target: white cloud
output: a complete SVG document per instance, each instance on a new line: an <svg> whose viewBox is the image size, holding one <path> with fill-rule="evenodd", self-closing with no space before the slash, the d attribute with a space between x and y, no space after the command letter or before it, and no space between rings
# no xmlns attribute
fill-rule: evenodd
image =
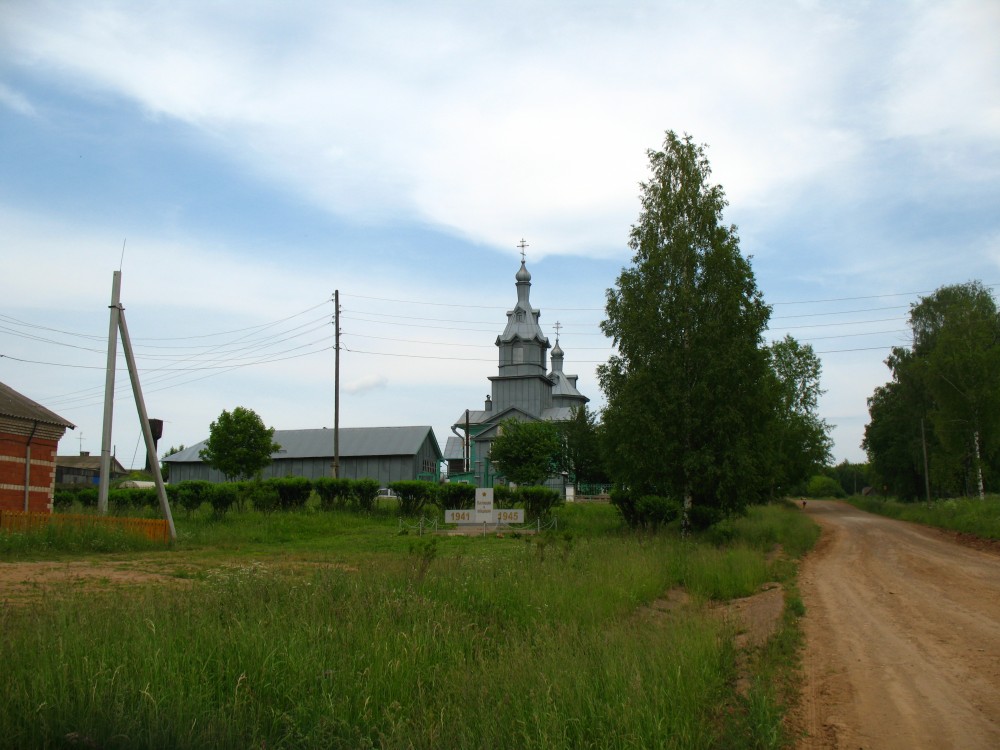
<svg viewBox="0 0 1000 750"><path fill-rule="evenodd" d="M371 374L347 383L342 386L342 392L352 394L359 394L377 390L385 389L389 384L389 380L385 375Z"/></svg>
<svg viewBox="0 0 1000 750"><path fill-rule="evenodd" d="M355 218L407 217L443 226L486 244L506 246L513 231L533 236L538 253L620 254L635 211L636 184L645 177L645 149L660 146L665 128L688 131L711 146L710 157L732 200L749 204L774 202L776 192L844 166L861 152L855 136L836 116L847 68L838 56L851 27L831 11L792 6L770 10L733 3L688 6L643 4L628 12L618 5L544 6L367 5L363 11L306 3L290 8L207 8L203 4L147 3L140 9L111 2L84 5L22 4L9 14L6 41L23 65L69 77L96 93L109 93L136 102L152 115L179 119L216 136L219 146L247 171L305 196L330 211Z"/></svg>
<svg viewBox="0 0 1000 750"><path fill-rule="evenodd" d="M20 115L31 117L37 116L37 112L27 97L3 83L0 81L0 103Z"/></svg>
<svg viewBox="0 0 1000 750"><path fill-rule="evenodd" d="M928 4L924 12L913 16L891 62L886 103L885 132L892 137L937 137L953 139L957 136L968 136L989 141L996 145L1000 132L1000 66L1000 4L967 0L951 0L946 2Z"/></svg>

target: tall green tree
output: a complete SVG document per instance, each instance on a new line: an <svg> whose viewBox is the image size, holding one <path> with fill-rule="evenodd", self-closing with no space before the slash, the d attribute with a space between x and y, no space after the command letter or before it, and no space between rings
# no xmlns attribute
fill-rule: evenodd
<svg viewBox="0 0 1000 750"><path fill-rule="evenodd" d="M536 485L541 484L558 469L562 450L562 442L558 428L551 422L540 421L536 422L520 421L512 418L502 422L500 432L492 442L490 453L490 459L506 479L519 485Z"/></svg>
<svg viewBox="0 0 1000 750"><path fill-rule="evenodd" d="M736 228L723 222L723 210L727 204L722 186L710 184L711 169L702 146L668 131L661 151L648 151L651 179L641 184L639 220L631 228L629 244L634 253L631 266L622 270L613 289L608 290L603 332L614 340L617 353L599 368L600 383L608 402L603 414L609 470L616 482L634 492L671 497L682 501L688 518L695 507L701 519L739 510L764 496L768 483L762 460L762 437L772 412L769 361L762 337L771 312L758 290L749 260L741 254Z"/></svg>
<svg viewBox="0 0 1000 750"><path fill-rule="evenodd" d="M800 344L793 336L786 335L783 339L773 342L769 348L774 391L772 400L774 409L767 439L770 459L768 463L773 495L779 496L792 492L794 487L801 485L830 461L832 441L829 436L829 426L818 416L818 401L823 392L820 384L821 364L811 345Z"/></svg>
<svg viewBox="0 0 1000 750"><path fill-rule="evenodd" d="M210 434L205 447L198 453L204 461L221 472L229 481L237 481L256 477L269 465L272 453L279 451L281 446L273 441L274 428L267 428L258 413L244 407L235 407L232 412L224 411L210 426Z"/></svg>
<svg viewBox="0 0 1000 750"><path fill-rule="evenodd" d="M600 434L600 426L597 421L596 414L585 405L581 405L573 410L572 419L560 425L564 448L564 457L562 467L576 482L603 483L608 481L604 463Z"/></svg>
<svg viewBox="0 0 1000 750"><path fill-rule="evenodd" d="M921 421L927 410L927 398L921 383L909 376L905 363L911 355L906 350L898 350L886 361L895 363L894 380L876 388L868 403L870 422L866 425L862 447L866 450L879 492L892 494L904 500L915 500L925 493L925 476L923 460L923 446L926 441L933 440L933 436Z"/></svg>
<svg viewBox="0 0 1000 750"><path fill-rule="evenodd" d="M892 381L878 388L869 401L870 419L863 444L877 476L892 493L908 499L922 496L929 484L935 494L980 494L995 485L1000 471L1000 317L992 292L976 281L964 284L944 286L910 306L910 324L913 334L913 347L895 347L886 362L893 374ZM925 472L924 451L929 469Z"/></svg>
<svg viewBox="0 0 1000 750"><path fill-rule="evenodd" d="M953 460L958 459L969 466L976 493L982 496L984 491L984 476L992 473L1000 447L1000 317L992 293L978 282L941 287L911 308L910 319L914 335L914 353L919 375L933 401L929 415L941 445Z"/></svg>

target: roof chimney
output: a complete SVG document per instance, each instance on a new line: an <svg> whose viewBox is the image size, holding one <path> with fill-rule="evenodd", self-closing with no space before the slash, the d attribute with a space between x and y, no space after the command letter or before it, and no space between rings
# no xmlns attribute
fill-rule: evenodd
<svg viewBox="0 0 1000 750"><path fill-rule="evenodd" d="M487 395L486 398L484 407L485 411L490 412L492 411L493 403L490 395Z"/></svg>

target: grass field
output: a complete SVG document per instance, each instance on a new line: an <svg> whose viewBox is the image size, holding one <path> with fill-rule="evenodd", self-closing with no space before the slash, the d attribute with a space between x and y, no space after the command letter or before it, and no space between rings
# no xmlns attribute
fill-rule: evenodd
<svg viewBox="0 0 1000 750"><path fill-rule="evenodd" d="M964 498L936 500L930 502L904 503L873 497L851 497L847 501L860 509L890 517L974 535L986 539L1000 540L1000 496L989 495L983 500L976 498Z"/></svg>
<svg viewBox="0 0 1000 750"><path fill-rule="evenodd" d="M94 565L128 561L165 573L156 582L129 586L60 584L29 601L4 602L0 615L5 680L0 681L0 745L11 747L93 747L674 748L781 747L781 712L797 642L794 618L803 610L794 593L794 558L810 546L818 531L805 516L787 507L754 508L746 518L725 524L698 540L681 540L673 532L639 536L621 530L613 507L595 505L560 508L559 531L540 535L441 537L400 533L399 520L387 513L359 516L343 513L231 514L221 521L197 513L176 518L180 540L173 548L85 553ZM732 628L706 603L752 594L768 580L782 580L790 594L785 627L767 647L736 657ZM25 541L0 549L6 561L79 558L80 551ZM665 611L649 605L682 586L691 602ZM750 688L737 692L738 677Z"/></svg>

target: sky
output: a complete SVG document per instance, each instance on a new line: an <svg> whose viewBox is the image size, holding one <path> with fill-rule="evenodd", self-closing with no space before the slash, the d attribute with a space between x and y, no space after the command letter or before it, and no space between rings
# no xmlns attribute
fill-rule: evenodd
<svg viewBox="0 0 1000 750"><path fill-rule="evenodd" d="M891 347L908 343L908 307L943 285L978 280L997 290L1000 266L1000 4L993 0L926 1L486 2L273 2L0 0L0 380L77 425L61 440L59 454L100 453L112 280L121 271L121 299L149 415L165 422L159 450L201 441L220 412L245 405L278 430L334 426L334 291L341 303L341 426L431 425L442 446L465 408L481 408L497 366L496 339L514 302L522 239L543 329L554 344L557 320L566 367L597 410L604 404L595 371L612 350L599 328L607 290L631 260L628 233L639 214L640 183L648 177L647 150L661 148L666 130L689 134L703 145L766 302L774 306L767 341L792 335L818 352L823 368L820 414L832 427L834 461L862 461L868 396L891 376L884 363ZM122 355L118 354L112 448L126 468L144 464L138 417Z"/></svg>

